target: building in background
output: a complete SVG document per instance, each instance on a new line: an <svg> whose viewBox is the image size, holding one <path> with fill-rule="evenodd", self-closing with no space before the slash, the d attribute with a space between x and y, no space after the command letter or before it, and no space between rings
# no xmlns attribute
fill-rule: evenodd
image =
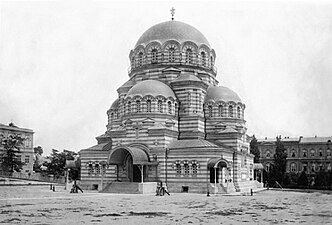
<svg viewBox="0 0 332 225"><path fill-rule="evenodd" d="M202 193L207 192L224 193L236 191L246 191L257 186L253 179L253 155L249 153L249 144L246 133L246 128L244 116L245 105L236 93L227 87L218 86L217 71L215 65L216 53L208 41L200 31L190 25L182 22L171 20L154 25L142 34L129 54L130 65L128 81L117 89L118 97L107 112L108 120L106 132L97 138L98 144L92 147L80 151L81 169L81 185L89 190L93 188L109 192L138 192L142 193L154 191L156 186L156 182L162 182L172 192L193 192Z"/></svg>
<svg viewBox="0 0 332 225"><path fill-rule="evenodd" d="M308 175L313 175L317 172L322 171L331 171L332 161L331 153L332 149L332 137L302 137L294 138L286 137L281 140L287 150L287 165L286 172L298 173L304 170ZM269 172L273 161L273 156L275 152L276 146L276 138L265 138L263 139L258 139L258 147L260 151L260 160L263 165L265 170Z"/></svg>
<svg viewBox="0 0 332 225"><path fill-rule="evenodd" d="M19 135L25 139L23 145L20 150L21 151L18 158L17 159L24 163L23 167L20 173L27 175L33 173L34 154L33 147L33 130L24 128L22 128L15 126L12 122L8 125L0 124L0 137L2 138L6 138L10 135ZM4 152L4 149L2 145L0 145L0 158Z"/></svg>

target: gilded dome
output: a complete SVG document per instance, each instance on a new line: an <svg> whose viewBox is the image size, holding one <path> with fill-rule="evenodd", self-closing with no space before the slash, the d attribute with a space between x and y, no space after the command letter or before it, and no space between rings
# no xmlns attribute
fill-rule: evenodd
<svg viewBox="0 0 332 225"><path fill-rule="evenodd" d="M186 41L191 41L199 45L203 44L207 45L210 49L210 44L201 32L192 26L185 23L172 20L174 21L168 21L157 24L153 26L143 33L137 42L135 48L139 45L146 45L153 41L158 41L162 44L169 40L176 40L181 44Z"/></svg>
<svg viewBox="0 0 332 225"><path fill-rule="evenodd" d="M171 97L174 99L176 99L175 95L171 88L167 85L162 82L155 80L145 80L138 83L131 88L127 94L127 96L133 97L137 95L143 97L147 95L150 95L154 97L158 96L162 96L166 98Z"/></svg>
<svg viewBox="0 0 332 225"><path fill-rule="evenodd" d="M229 102L231 101L237 103L242 102L239 96L232 90L226 87L222 86L209 86L207 90L207 94L206 94L204 102L213 101L215 102L220 101Z"/></svg>

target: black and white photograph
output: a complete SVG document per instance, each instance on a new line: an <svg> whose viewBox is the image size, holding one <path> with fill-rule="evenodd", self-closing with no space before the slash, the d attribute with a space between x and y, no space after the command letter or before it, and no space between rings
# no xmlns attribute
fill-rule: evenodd
<svg viewBox="0 0 332 225"><path fill-rule="evenodd" d="M260 224L332 224L332 0L296 0L292 1L276 0L165 1L65 0L24 0L20 1L0 1L0 224L37 224L41 225L64 224Z"/></svg>

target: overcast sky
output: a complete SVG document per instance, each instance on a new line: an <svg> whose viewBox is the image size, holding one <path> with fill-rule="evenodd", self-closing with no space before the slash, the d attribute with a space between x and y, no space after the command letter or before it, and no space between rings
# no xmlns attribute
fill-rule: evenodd
<svg viewBox="0 0 332 225"><path fill-rule="evenodd" d="M106 130L107 117L106 112L117 97L116 89L128 80L129 53L143 32L153 25L170 19L170 7L176 7L175 19L192 25L202 32L215 50L217 55L216 62L219 84L230 88L237 92L246 105L245 115L249 135L256 134L257 137L274 137L280 134L284 136L332 136L332 1L294 1L290 4L286 1L213 1L180 2L176 1L150 2L116 1L26 1L24 2L0 2L0 123L7 124L13 121L17 126L34 129L34 146L43 146L45 154L49 154L52 148L78 151L96 144L95 137L103 134Z"/></svg>

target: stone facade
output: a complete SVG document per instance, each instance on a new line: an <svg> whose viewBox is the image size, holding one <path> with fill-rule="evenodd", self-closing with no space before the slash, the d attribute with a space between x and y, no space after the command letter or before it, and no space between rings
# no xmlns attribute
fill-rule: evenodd
<svg viewBox="0 0 332 225"><path fill-rule="evenodd" d="M331 155L332 149L332 137L302 137L297 138L283 138L282 141L287 150L287 165L286 172L291 172L296 173L304 171L308 174L314 175L316 172L323 171L331 171L332 159ZM262 163L266 171L270 171L270 166L273 161L273 156L275 152L276 145L275 144L276 139L270 138L266 138L264 139L258 139L258 145L260 153Z"/></svg>
<svg viewBox="0 0 332 225"><path fill-rule="evenodd" d="M215 65L216 54L202 33L190 25L173 20L158 24L150 28L142 35L129 55L131 66L129 70L129 80L117 89L118 97L107 112L108 120L106 133L97 137L98 145L80 151L81 167L81 185L87 188L99 188L104 184L103 189L111 191L116 182L128 183L137 182L145 183L161 181L165 184L171 192L196 192L201 193L209 191L221 193L245 190L253 187L253 156L249 152L249 144L247 139L244 115L245 105L236 93L227 87L219 86L216 78L217 72Z"/></svg>
<svg viewBox="0 0 332 225"><path fill-rule="evenodd" d="M24 128L20 128L16 126L12 123L11 122L8 126L6 125L0 124L0 138L6 138L10 135L19 135L24 138L25 138L23 145L20 150L21 152L18 158L18 160L20 160L25 163L20 173L28 175L33 173L34 154L33 147L33 130ZM4 152L4 150L2 145L0 145L0 155L1 157Z"/></svg>

